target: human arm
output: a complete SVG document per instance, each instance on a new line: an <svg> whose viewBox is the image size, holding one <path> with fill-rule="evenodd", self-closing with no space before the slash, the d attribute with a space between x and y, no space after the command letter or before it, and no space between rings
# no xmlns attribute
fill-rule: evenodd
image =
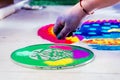
<svg viewBox="0 0 120 80"><path fill-rule="evenodd" d="M67 11L66 12L66 13L58 17L57 19L53 30L54 30L54 32L56 35L58 39L63 39L71 32L75 30L78 26L81 20L87 15L83 10L83 9L80 5L80 3L77 3L77 4ZM84 8L87 12L91 12L91 11L106 7L110 6L120 1L120 0L83 0L81 3Z"/></svg>

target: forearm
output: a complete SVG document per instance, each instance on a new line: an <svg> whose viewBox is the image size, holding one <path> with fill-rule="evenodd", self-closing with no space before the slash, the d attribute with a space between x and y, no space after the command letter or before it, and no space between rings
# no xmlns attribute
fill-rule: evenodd
<svg viewBox="0 0 120 80"><path fill-rule="evenodd" d="M86 10L87 11L89 12L93 10L102 8L110 6L119 2L120 2L120 0L83 0L82 3L82 5Z"/></svg>

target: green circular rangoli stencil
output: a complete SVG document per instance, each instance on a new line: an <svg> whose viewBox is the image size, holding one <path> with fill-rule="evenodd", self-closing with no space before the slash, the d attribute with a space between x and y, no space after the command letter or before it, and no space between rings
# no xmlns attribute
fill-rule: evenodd
<svg viewBox="0 0 120 80"><path fill-rule="evenodd" d="M34 45L22 48L15 51L11 54L11 58L17 63L23 65L27 67L37 68L44 69L61 69L75 67L79 65L81 65L85 64L89 62L93 59L94 55L91 51L85 48L77 46L61 44L37 44L39 45Z"/></svg>

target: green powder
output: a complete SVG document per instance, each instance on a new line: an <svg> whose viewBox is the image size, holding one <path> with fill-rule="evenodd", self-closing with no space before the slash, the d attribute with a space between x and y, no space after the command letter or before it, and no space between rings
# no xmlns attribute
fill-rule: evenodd
<svg viewBox="0 0 120 80"><path fill-rule="evenodd" d="M80 1L78 0L30 0L29 3L29 5L33 6L36 5L73 5L77 3L78 2Z"/></svg>

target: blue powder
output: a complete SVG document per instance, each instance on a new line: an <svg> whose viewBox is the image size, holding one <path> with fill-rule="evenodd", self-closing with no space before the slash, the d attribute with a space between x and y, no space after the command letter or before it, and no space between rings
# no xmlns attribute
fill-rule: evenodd
<svg viewBox="0 0 120 80"><path fill-rule="evenodd" d="M101 50L111 50L109 51L113 50L112 51L116 50L120 50L120 45L116 46L103 45L99 45L95 44L97 45L88 45L94 49Z"/></svg>
<svg viewBox="0 0 120 80"><path fill-rule="evenodd" d="M83 23L79 28L78 26L78 30L77 28L75 32L72 33L75 35L81 35L85 37L86 39L97 38L120 38L120 32L109 32L107 31L113 28L120 28L120 22L116 20L104 20L102 21L99 20L95 21L87 21Z"/></svg>

